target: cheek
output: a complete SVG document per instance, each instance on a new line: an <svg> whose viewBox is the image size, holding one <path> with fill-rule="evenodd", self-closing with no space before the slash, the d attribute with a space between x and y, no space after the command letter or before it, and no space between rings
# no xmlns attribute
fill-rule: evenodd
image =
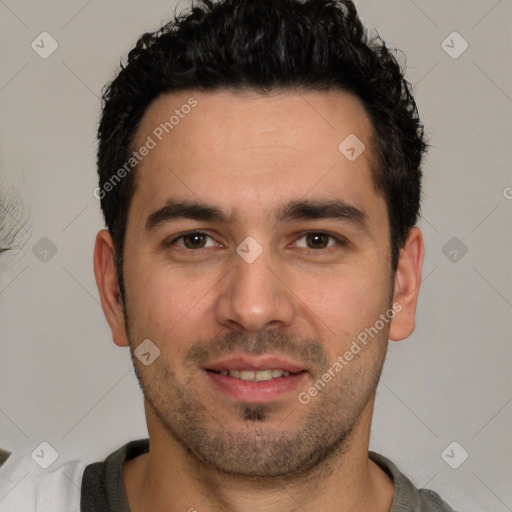
<svg viewBox="0 0 512 512"><path fill-rule="evenodd" d="M130 321L140 334L157 339L170 338L178 342L183 336L175 336L176 333L189 332L192 324L197 330L199 321L206 306L210 301L208 290L214 293L214 283L219 280L214 276L202 275L201 279L188 272L171 271L166 265L158 267L154 262L141 262L132 264L131 274L127 267L126 278L126 291L129 304Z"/></svg>
<svg viewBox="0 0 512 512"><path fill-rule="evenodd" d="M336 342L348 343L366 328L374 324L379 315L388 309L389 282L383 279L383 274L372 274L369 269L349 269L340 267L337 272L331 273L327 276L301 277L301 288L297 295L303 299L310 316L312 311L320 320L324 326L326 338L332 338L336 335Z"/></svg>

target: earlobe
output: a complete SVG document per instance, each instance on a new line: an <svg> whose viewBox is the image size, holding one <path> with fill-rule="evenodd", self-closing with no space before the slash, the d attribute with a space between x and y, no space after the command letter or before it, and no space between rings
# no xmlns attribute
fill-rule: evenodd
<svg viewBox="0 0 512 512"><path fill-rule="evenodd" d="M420 229L415 225L410 231L406 242L400 252L400 256L397 269L395 276L395 280L393 302L397 304L397 312L391 323L389 335L389 339L396 341L404 339L411 335L415 328L415 316L421 280L424 255L424 248L423 237Z"/></svg>
<svg viewBox="0 0 512 512"><path fill-rule="evenodd" d="M94 272L103 311L111 329L114 343L119 346L128 346L124 317L123 306L119 291L119 285L115 261L115 251L112 238L108 230L104 229L97 233L94 251Z"/></svg>

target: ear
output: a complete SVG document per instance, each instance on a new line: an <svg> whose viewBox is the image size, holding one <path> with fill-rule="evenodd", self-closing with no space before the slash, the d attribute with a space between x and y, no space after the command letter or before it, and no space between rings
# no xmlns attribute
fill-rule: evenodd
<svg viewBox="0 0 512 512"><path fill-rule="evenodd" d="M112 238L108 230L104 229L99 231L96 237L94 252L94 271L103 311L111 329L114 343L119 346L128 346L128 338L126 332L122 303L117 273L115 265L115 251Z"/></svg>
<svg viewBox="0 0 512 512"><path fill-rule="evenodd" d="M393 303L398 305L394 307L396 314L390 325L389 340L398 341L406 338L412 334L415 328L415 315L421 281L423 260L424 258L424 246L422 233L418 227L414 226L410 231L404 247L400 251L400 255L395 278Z"/></svg>

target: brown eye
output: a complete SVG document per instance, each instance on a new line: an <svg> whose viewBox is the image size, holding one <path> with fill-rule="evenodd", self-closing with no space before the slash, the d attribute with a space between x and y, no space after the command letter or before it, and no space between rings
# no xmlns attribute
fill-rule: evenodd
<svg viewBox="0 0 512 512"><path fill-rule="evenodd" d="M336 238L332 235L326 233L320 232L310 232L302 235L298 240L304 239L306 243L303 245L297 244L299 247L309 249L315 250L322 249L326 249L337 243L335 242L341 243L341 241ZM332 239L335 243L328 244Z"/></svg>
<svg viewBox="0 0 512 512"><path fill-rule="evenodd" d="M205 233L201 232L191 232L179 236L170 241L167 245L171 246L175 245L180 248L194 250L206 248L207 239L211 239L214 243L215 242L212 237ZM208 246L212 248L212 245ZM176 243L179 241L180 243Z"/></svg>
<svg viewBox="0 0 512 512"><path fill-rule="evenodd" d="M205 235L199 233L195 233L193 234L189 234L184 236L183 238L184 244L187 248L192 249L203 248L205 240Z"/></svg>
<svg viewBox="0 0 512 512"><path fill-rule="evenodd" d="M306 241L313 249L324 248L328 246L330 236L322 233L311 233L306 236Z"/></svg>

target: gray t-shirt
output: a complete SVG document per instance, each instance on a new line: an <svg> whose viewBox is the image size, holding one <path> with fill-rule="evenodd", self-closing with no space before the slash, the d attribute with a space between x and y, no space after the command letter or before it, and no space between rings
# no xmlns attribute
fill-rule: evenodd
<svg viewBox="0 0 512 512"><path fill-rule="evenodd" d="M83 475L81 493L81 512L130 512L123 480L122 471L124 462L149 451L149 439L141 439L126 444L111 454L102 462L93 463L86 467ZM385 470L394 481L395 491L394 498L390 512L455 512L433 491L425 489L418 490L404 474L388 459L374 452L369 451L369 458Z"/></svg>

